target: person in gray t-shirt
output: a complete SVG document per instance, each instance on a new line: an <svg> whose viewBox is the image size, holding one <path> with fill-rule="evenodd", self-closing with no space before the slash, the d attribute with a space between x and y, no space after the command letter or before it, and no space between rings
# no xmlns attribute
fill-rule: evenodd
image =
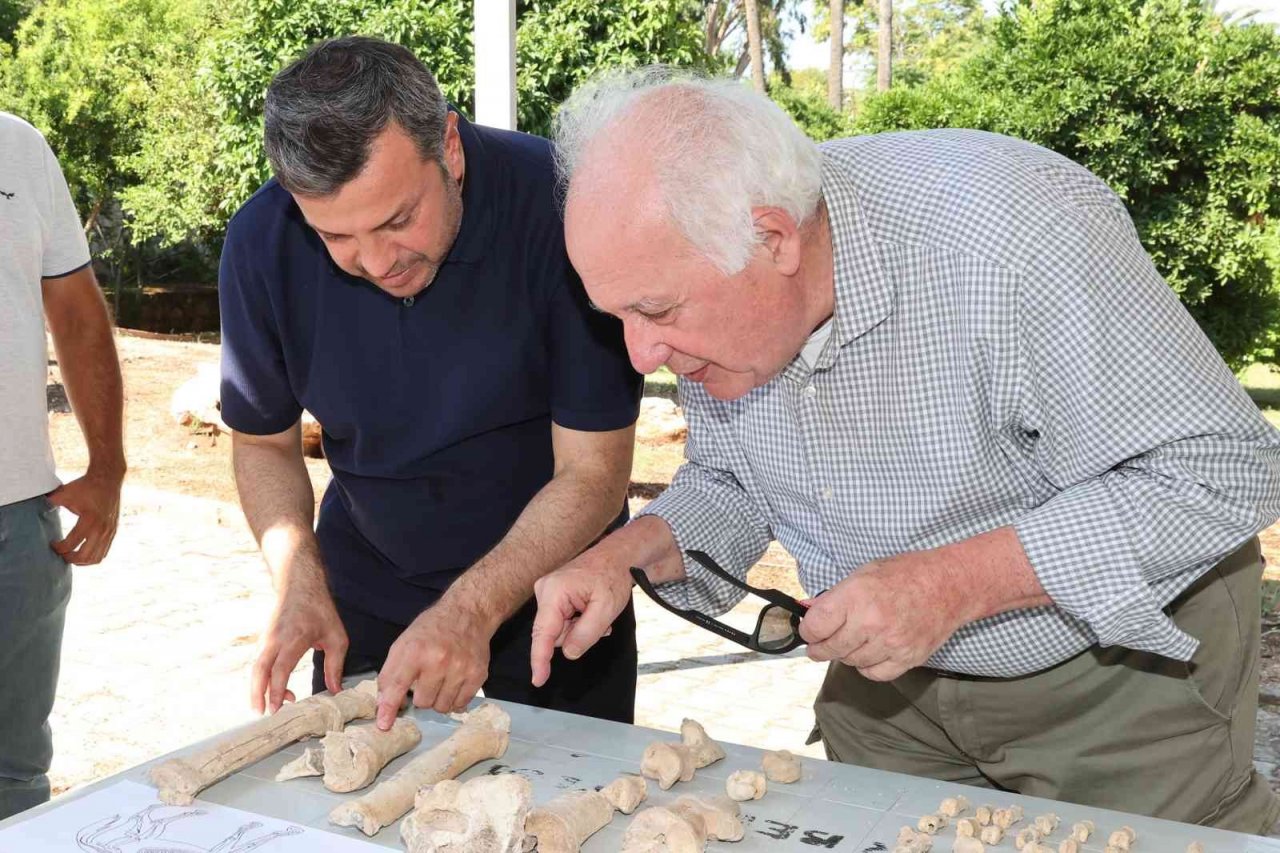
<svg viewBox="0 0 1280 853"><path fill-rule="evenodd" d="M115 534L125 463L122 438L122 381L108 313L90 265L88 245L59 165L41 134L21 119L0 111L0 283L0 820L48 800L52 743L48 720L55 694L64 617L71 586L69 565L95 565L105 557ZM48 437L46 319L54 342L62 376L89 450L89 468L82 477L60 486ZM62 536L58 508L74 513L78 520L68 535Z"/></svg>

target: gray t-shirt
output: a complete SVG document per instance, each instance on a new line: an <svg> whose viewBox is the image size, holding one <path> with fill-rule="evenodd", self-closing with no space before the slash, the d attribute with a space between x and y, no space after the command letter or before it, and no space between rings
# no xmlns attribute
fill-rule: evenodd
<svg viewBox="0 0 1280 853"><path fill-rule="evenodd" d="M90 260L87 242L60 167L40 132L19 118L0 111L0 506L52 491L58 484L48 434L46 390L48 372L41 278L58 278L84 267Z"/></svg>

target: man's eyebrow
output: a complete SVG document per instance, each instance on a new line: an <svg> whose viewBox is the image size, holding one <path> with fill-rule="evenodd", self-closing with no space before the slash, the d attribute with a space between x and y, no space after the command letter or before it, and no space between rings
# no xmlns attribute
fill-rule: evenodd
<svg viewBox="0 0 1280 853"><path fill-rule="evenodd" d="M387 218L372 230L378 231L387 227L392 223L414 209L419 201L419 197L415 197L399 207ZM311 227L317 232L334 236L351 236L338 232L334 232L319 228L311 222L304 214L303 218L307 225Z"/></svg>
<svg viewBox="0 0 1280 853"><path fill-rule="evenodd" d="M673 308L678 303L674 300L662 300L650 298L646 298L638 301L627 306L625 310L640 313L659 313Z"/></svg>

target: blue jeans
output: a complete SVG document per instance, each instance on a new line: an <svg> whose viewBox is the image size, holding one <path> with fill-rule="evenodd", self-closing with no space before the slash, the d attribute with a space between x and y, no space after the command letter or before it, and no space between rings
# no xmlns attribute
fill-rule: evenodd
<svg viewBox="0 0 1280 853"><path fill-rule="evenodd" d="M39 496L0 507L0 820L44 802L51 796L47 774L52 760L52 740L48 720L55 698L65 613L71 590L71 568L51 549L51 543L61 539L61 523L57 511L44 496Z"/></svg>

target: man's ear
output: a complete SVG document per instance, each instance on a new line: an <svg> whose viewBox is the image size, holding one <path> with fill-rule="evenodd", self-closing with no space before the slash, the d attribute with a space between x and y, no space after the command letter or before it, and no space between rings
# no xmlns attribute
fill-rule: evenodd
<svg viewBox="0 0 1280 853"><path fill-rule="evenodd" d="M446 167L456 181L461 182L465 172L465 157L458 126L458 114L450 110L446 115L443 142L443 160Z"/></svg>
<svg viewBox="0 0 1280 853"><path fill-rule="evenodd" d="M767 251L776 270L783 275L794 275L799 269L802 253L802 243L800 231L790 214L778 207L754 207L752 211L754 228L762 247Z"/></svg>

